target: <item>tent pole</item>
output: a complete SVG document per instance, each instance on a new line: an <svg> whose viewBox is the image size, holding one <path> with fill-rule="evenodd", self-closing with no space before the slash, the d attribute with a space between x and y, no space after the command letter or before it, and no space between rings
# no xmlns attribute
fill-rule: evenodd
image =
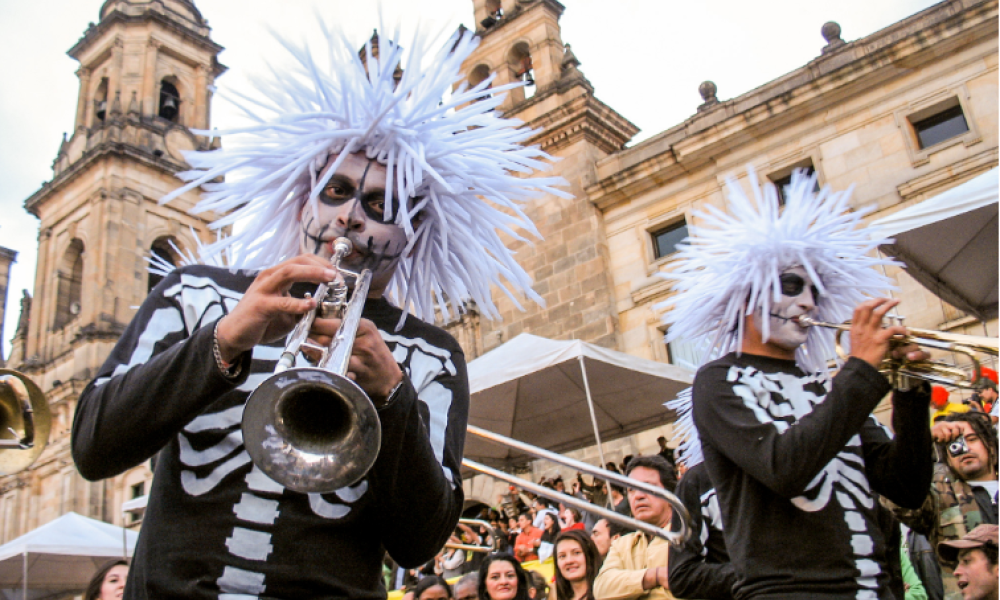
<svg viewBox="0 0 1000 600"><path fill-rule="evenodd" d="M597 445L600 463L600 468L606 468L606 463L604 458L602 441L600 435L593 402L583 355L578 355L587 401L589 411ZM606 497L608 505L613 508L613 503L611 499L611 482L605 481L607 488L607 492Z"/></svg>
<svg viewBox="0 0 1000 600"><path fill-rule="evenodd" d="M27 550L24 550L23 555L23 568L22 591L22 600L27 600L27 596L28 586L27 582L28 574L28 567Z"/></svg>

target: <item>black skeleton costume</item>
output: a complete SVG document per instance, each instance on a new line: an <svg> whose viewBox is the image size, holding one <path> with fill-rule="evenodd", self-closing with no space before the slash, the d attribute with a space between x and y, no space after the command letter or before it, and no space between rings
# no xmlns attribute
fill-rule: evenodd
<svg viewBox="0 0 1000 600"><path fill-rule="evenodd" d="M403 370L407 381L391 403L378 411L383 430L383 444L374 468L357 485L329 494L299 494L283 488L253 466L242 443L240 424L248 393L273 372L284 342L258 347L246 355L240 378L229 380L210 359L214 324L237 303L253 277L210 266L188 266L172 272L154 289L92 383L81 396L73 432L74 457L82 474L91 479L112 476L159 453L150 501L130 575L127 598L384 598L380 564L385 549L402 566L418 566L434 555L451 533L464 501L459 470L468 411L468 391L464 355L452 336L411 316L400 331L394 331L402 312L384 300L367 302L363 316L373 321Z"/></svg>
<svg viewBox="0 0 1000 600"><path fill-rule="evenodd" d="M471 300L488 319L500 316L491 294L497 288L542 302L500 235L538 234L521 205L549 193L566 198L563 179L528 176L548 167L549 155L526 142L538 133L496 113L504 92L524 82L492 87L493 76L469 88L460 69L479 41L463 30L441 44L419 31L408 39L405 62L401 42L383 35L366 43L361 58L344 33L323 26L330 48L309 49L284 41L295 62L255 82L256 89L238 101L251 124L238 129L197 133L225 139L222 149L184 154L192 170L177 175L188 183L160 200L164 203L199 187L204 193L191 213L216 212L215 230L240 222L232 234L199 249L198 263L168 273L145 302L78 405L71 447L80 472L89 479L108 478L158 455L149 503L125 594L127 599L385 598L380 574L384 551L405 568L423 564L442 547L457 522L464 501L459 471L468 415L469 390L463 353L451 335L426 322L462 311ZM230 366L220 356L216 325L233 310L258 273L301 254L332 247L337 236L350 237L355 247L340 265L375 261L373 282L387 278L371 290L362 317L373 321L405 377L378 412L383 440L375 465L360 482L330 494L300 494L283 488L253 466L243 444L241 417L248 394L273 371L284 342L255 347ZM365 165L356 190L347 190L347 175L360 161ZM364 185L377 162L381 188Z"/></svg>
<svg viewBox="0 0 1000 600"><path fill-rule="evenodd" d="M680 428L691 435L687 448L701 455L718 496L726 545L735 571L734 598L772 598L889 600L894 597L889 588L888 554L893 552L878 525L876 492L907 506L921 505L931 474L930 435L928 419L929 385L893 393L893 438L870 413L893 388L885 377L865 361L851 357L831 379L826 361L834 356L832 331L800 324L799 315L837 324L849 318L855 306L892 286L888 278L871 267L887 262L870 252L880 241L860 220L869 210L849 207L847 193L815 192L815 175L793 174L785 205L780 207L774 186L760 190L752 168L748 175L756 202L752 202L734 180L728 181L729 197L726 214L712 207L702 214L664 277L675 281L676 297L659 307L674 306L664 317L671 340L701 341L705 362L696 375L690 402L681 397L667 404L685 418ZM761 339L794 354L794 361L741 353L746 319L753 318Z"/></svg>

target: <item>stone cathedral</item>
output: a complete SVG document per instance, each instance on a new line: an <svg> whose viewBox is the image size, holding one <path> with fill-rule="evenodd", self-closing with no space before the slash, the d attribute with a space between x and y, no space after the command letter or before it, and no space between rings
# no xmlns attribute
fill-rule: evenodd
<svg viewBox="0 0 1000 600"><path fill-rule="evenodd" d="M843 40L837 23L817 24L816 57L798 69L736 97L719 99L720 86L706 81L699 88L703 101L684 122L629 147L639 128L600 100L559 26L565 7L556 0L472 0L473 22L482 43L465 65L473 85L496 72L496 86L519 79L529 85L510 92L500 109L541 132L531 141L560 159L553 171L567 179L575 199L544 198L526 207L545 240L515 249L547 306L524 303L524 313L502 294L496 294L503 322L481 320L473 307L449 327L471 360L524 332L555 339L579 339L661 362L682 362L690 349L665 343L656 304L670 297L670 284L652 276L664 267L701 205L723 206L725 176L746 177L745 165L753 164L761 180L782 187L795 167L814 171L821 183L843 189L855 183L854 206L877 204L875 219L935 195L998 166L997 0L947 0L859 40ZM156 200L178 185L173 173L185 168L181 151L213 147L190 130L210 128L211 85L226 69L216 59L221 50L192 0L107 0L100 8L100 18L68 52L80 63L76 128L62 144L53 164L53 178L25 201L25 208L40 220L34 297L24 299L8 365L26 373L46 391L54 416L51 444L30 470L0 479L0 542L8 541L69 511L121 525L137 525L137 513L122 512L122 504L144 495L152 474L146 464L110 480L88 483L76 473L69 451L69 431L76 400L153 284L145 259L151 255L176 263L176 248L186 251L211 238L206 222L185 213L198 197L194 193L164 208ZM997 335L996 313L971 315L945 303L895 268L908 325L982 335ZM605 445L608 460L657 451L655 437L669 430L667 413L662 421ZM465 483L469 500L495 503L497 484L481 476ZM948 135L927 138L929 128L947 122ZM570 455L596 462L591 448Z"/></svg>

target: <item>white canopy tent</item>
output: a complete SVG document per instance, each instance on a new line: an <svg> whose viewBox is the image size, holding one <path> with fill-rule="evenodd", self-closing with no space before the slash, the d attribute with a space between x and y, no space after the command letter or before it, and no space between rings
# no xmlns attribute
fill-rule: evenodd
<svg viewBox="0 0 1000 600"><path fill-rule="evenodd" d="M83 590L98 568L108 560L133 554L138 533L70 512L0 547L0 585L2 598L40 598L58 591Z"/></svg>
<svg viewBox="0 0 1000 600"><path fill-rule="evenodd" d="M556 452L564 452L612 439L668 422L672 416L662 405L691 383L693 375L689 370L637 357L577 340L560 341L522 334L468 364L471 395L470 423L487 430ZM468 436L465 457L494 466L508 466L530 460L527 455Z"/></svg>
<svg viewBox="0 0 1000 600"><path fill-rule="evenodd" d="M942 193L872 223L880 228L877 235L895 238L895 243L881 246L882 251L896 257L906 264L907 272L924 286L950 304L984 321L998 315L998 168L987 172Z"/></svg>

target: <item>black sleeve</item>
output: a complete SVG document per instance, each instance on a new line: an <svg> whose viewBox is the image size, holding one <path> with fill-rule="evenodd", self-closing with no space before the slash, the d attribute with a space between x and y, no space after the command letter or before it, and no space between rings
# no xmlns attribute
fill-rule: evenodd
<svg viewBox="0 0 1000 600"><path fill-rule="evenodd" d="M892 419L895 438L891 440L886 432L874 417L870 417L862 429L861 434L867 476L874 490L894 503L905 508L915 509L920 508L929 492L933 472L932 445L929 420L930 385L926 383L905 392L895 391L892 400L893 408Z"/></svg>
<svg viewBox="0 0 1000 600"><path fill-rule="evenodd" d="M181 282L179 271L173 271L151 292L99 371L96 379L87 386L79 399L73 424L71 442L73 459L82 476L89 480L97 480L117 475L153 456L210 403L245 380L250 368L251 352L242 357L241 376L235 380L225 377L217 367L213 356L214 326L221 314L214 315L213 321L190 323L178 302L164 293Z"/></svg>
<svg viewBox="0 0 1000 600"><path fill-rule="evenodd" d="M425 423L421 417L417 391L408 378L395 401L379 411L382 428L382 447L369 477L383 516L378 524L383 542L391 557L405 567L416 567L432 559L454 530L463 507L464 497L460 472L468 416L469 400L468 379L463 355L456 349L451 356L454 372L444 371L421 390L421 394L440 394L445 390L451 393L443 453L440 462L434 453Z"/></svg>
<svg viewBox="0 0 1000 600"><path fill-rule="evenodd" d="M683 546L671 546L669 551L668 570L668 580L670 593L677 598L702 598L708 600L730 600L732 596L732 589L736 582L736 574L732 563L706 563L702 539L707 539L709 525L702 516L701 507L702 487L690 472L681 479L677 487L676 493L686 507L691 518L692 535Z"/></svg>
<svg viewBox="0 0 1000 600"><path fill-rule="evenodd" d="M782 432L771 422L761 422L737 392L733 383L727 381L729 366L721 362L711 363L700 371L694 382L693 403L694 416L701 437L744 471L777 494L790 499L802 494L811 481L861 428L871 412L891 387L885 377L869 364L857 358L850 358L842 369L833 379L831 389L824 400Z"/></svg>

